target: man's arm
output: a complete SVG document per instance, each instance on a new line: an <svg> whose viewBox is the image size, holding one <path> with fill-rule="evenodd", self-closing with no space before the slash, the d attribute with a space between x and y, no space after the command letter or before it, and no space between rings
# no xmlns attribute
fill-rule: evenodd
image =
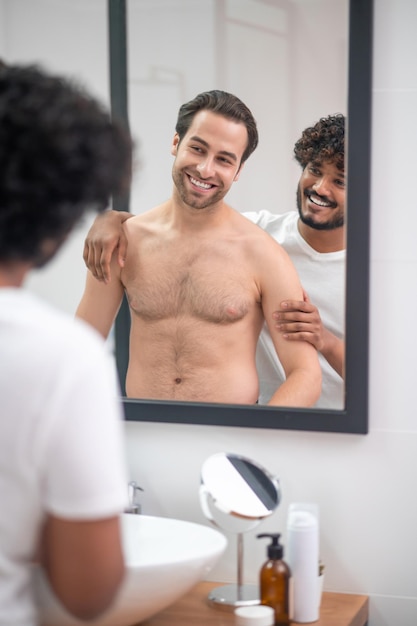
<svg viewBox="0 0 417 626"><path fill-rule="evenodd" d="M109 283L111 279L111 272L110 265L113 254L116 249L118 250L117 258L120 268L123 268L127 250L127 239L122 224L134 215L128 212L109 210L97 216L90 229L87 234L84 245L83 257L86 265L95 278L102 282Z"/></svg>
<svg viewBox="0 0 417 626"><path fill-rule="evenodd" d="M105 338L107 338L122 302L124 293L124 287L120 278L120 269L115 253L110 264L110 269L113 275L113 279L111 283L107 284L97 281L89 271L87 274L85 288L82 298L76 311L76 317L80 318L87 322L92 326Z"/></svg>
<svg viewBox="0 0 417 626"><path fill-rule="evenodd" d="M93 521L71 521L49 515L45 524L40 552L40 561L46 572L49 582L57 597L71 614L80 619L89 620L97 617L111 605L124 577L124 562L122 548L119 516Z"/></svg>
<svg viewBox="0 0 417 626"><path fill-rule="evenodd" d="M285 371L286 379L282 385L273 394L268 404L278 406L308 407L314 405L320 396L322 374L317 352L314 346L306 341L291 342L286 340L283 335L274 328L272 321L277 301L302 298L302 288L295 268L287 253L276 242L268 243L268 254L263 256L262 281L262 309L279 359ZM269 271L271 267L277 268L274 272Z"/></svg>
<svg viewBox="0 0 417 626"><path fill-rule="evenodd" d="M276 322L275 326L287 341L306 341L312 344L324 357L335 371L343 378L344 376L345 348L344 340L337 337L327 329L323 325L318 309L310 301L307 294L304 292L304 301L287 300L281 303L281 310L273 312L273 318Z"/></svg>

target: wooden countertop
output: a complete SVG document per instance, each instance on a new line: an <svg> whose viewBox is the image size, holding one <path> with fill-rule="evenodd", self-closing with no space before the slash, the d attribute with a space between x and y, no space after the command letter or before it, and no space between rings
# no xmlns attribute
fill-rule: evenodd
<svg viewBox="0 0 417 626"><path fill-rule="evenodd" d="M141 626L227 626L235 623L234 613L211 607L207 601L207 596L211 589L224 583L202 582L176 603L152 618L141 623ZM359 595L324 592L323 594L319 621L315 622L315 626L366 626L368 615L368 596Z"/></svg>

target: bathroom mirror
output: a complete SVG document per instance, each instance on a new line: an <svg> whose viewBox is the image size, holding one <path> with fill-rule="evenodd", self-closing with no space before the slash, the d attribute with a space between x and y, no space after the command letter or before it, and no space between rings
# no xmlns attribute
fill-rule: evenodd
<svg viewBox="0 0 417 626"><path fill-rule="evenodd" d="M243 534L255 528L261 521L274 513L281 500L279 481L260 465L245 457L229 453L218 453L209 457L204 463L201 470L200 501L204 514L209 521L221 529L237 534L237 583L214 588L208 596L209 602L221 608L230 609L239 606L246 606L259 603L259 589L257 585L243 583Z"/></svg>
<svg viewBox="0 0 417 626"><path fill-rule="evenodd" d="M345 324L346 334L345 377L345 404L342 410L283 408L261 406L208 404L191 402L151 401L140 399L123 398L126 420L219 425L366 434L368 427L368 301L369 279L369 212L372 26L372 0L346 0L348 8L347 93L347 243ZM127 39L129 17L125 0L109 0L111 88L112 110L128 119L128 84L135 90L135 80L129 78L129 63ZM326 73L326 65L313 68L310 82L300 90L299 99L313 101L332 88L341 77ZM128 353L129 313L124 305L116 322L116 353L121 382L125 375ZM308 26L316 2L303 3L296 0L265 2L258 0L260 5L276 6L291 15L294 8L301 11L308 5L309 12L303 33L291 40L292 45L311 45L311 33ZM145 78L160 86L159 99L164 97L164 85L170 89L177 79L167 71ZM297 49L290 48L286 57L290 62L297 53ZM224 9L227 0L212 0L217 6ZM126 201L115 202L115 208L127 209ZM174 122L159 116L161 124L168 123L171 129ZM314 114L314 120L330 111L321 106L321 115ZM140 100L135 108L135 115L140 115ZM155 102L155 115L158 115L158 98ZM134 47L141 38L135 37L133 43ZM329 50L329 58L336 51ZM207 88L203 80L201 90Z"/></svg>

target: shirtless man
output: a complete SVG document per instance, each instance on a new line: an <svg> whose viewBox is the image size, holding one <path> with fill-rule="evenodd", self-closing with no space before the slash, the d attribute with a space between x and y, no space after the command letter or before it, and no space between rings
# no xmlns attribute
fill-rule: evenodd
<svg viewBox="0 0 417 626"><path fill-rule="evenodd" d="M76 313L107 337L126 292L131 314L130 357L126 380L126 393L130 397L228 403L255 403L260 395L255 359L256 346L264 320L272 320L272 314L282 300L302 300L302 289L295 269L287 253L268 235L224 202L224 196L239 177L245 161L256 147L258 140L256 123L249 109L235 96L221 91L213 91L200 94L180 108L171 149L174 160L172 175L174 184L172 196L169 200L145 213L128 220L124 226L128 243L128 251L124 267L120 268L116 253L111 260L112 280L106 284L98 281L88 272L85 291ZM270 331L277 353L286 373L286 380L272 396L268 404L286 406L312 406L320 394L321 373L316 350L309 342L288 342L271 324Z"/></svg>

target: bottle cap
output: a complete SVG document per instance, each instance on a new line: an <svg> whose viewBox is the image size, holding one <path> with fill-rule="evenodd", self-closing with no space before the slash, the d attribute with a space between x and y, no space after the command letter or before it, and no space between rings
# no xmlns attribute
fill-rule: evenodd
<svg viewBox="0 0 417 626"><path fill-rule="evenodd" d="M240 607L234 610L236 626L274 626L275 622L275 612L271 607L264 605L254 605L256 606Z"/></svg>

